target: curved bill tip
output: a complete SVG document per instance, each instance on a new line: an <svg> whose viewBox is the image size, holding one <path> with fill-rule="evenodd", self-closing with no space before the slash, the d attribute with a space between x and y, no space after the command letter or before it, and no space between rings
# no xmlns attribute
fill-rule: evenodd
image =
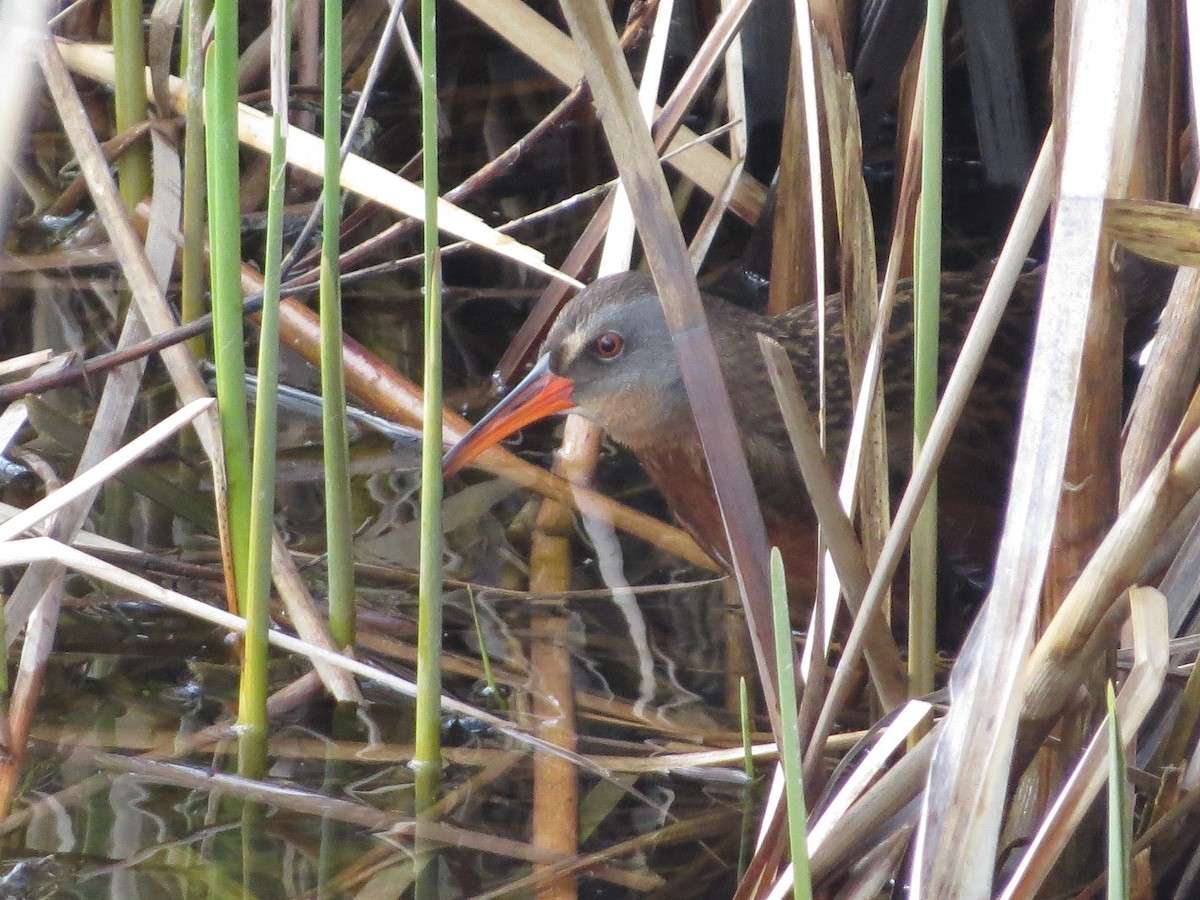
<svg viewBox="0 0 1200 900"><path fill-rule="evenodd" d="M485 451L521 428L554 414L571 409L574 405L571 396L574 385L571 380L556 374L550 370L548 355L543 355L534 367L511 392L446 453L443 459L443 475L448 477L459 472Z"/></svg>

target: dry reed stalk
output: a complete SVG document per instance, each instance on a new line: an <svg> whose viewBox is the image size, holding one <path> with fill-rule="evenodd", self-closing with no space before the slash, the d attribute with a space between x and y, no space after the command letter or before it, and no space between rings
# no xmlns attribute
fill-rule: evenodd
<svg viewBox="0 0 1200 900"><path fill-rule="evenodd" d="M1066 489L1062 491L1042 593L1039 621L1048 623L1116 516L1118 492L1123 370L1111 362L1123 357L1124 308L1115 292L1107 265L1098 269L1093 308L1086 325L1079 391L1063 478ZM1024 788L1016 797L1029 796L1030 803L1019 809L1015 801L1010 817L1017 813L1031 828L1044 827L1047 806L1058 787L1075 767L1095 722L1104 718L1104 680L1112 676L1106 659L1097 659L1086 680L1087 701L1076 705L1055 728L1055 738L1040 749L1036 762L1023 774ZM1075 884L1091 873L1093 862L1086 853L1063 853L1050 888ZM1101 821L1093 819L1078 837L1077 849L1096 842ZM1006 833L1006 842L1022 842L1031 836L1011 826Z"/></svg>
<svg viewBox="0 0 1200 900"><path fill-rule="evenodd" d="M890 757L908 741L915 745L932 712L932 706L924 701L908 701L877 736L875 743L847 775L836 792L819 810L814 810L810 816L808 848L810 855L815 855L838 827L842 818L886 766ZM789 864L772 886L768 897L781 898L794 887L794 865ZM894 876L898 858L894 850L885 855L885 860L891 860L891 869L884 860L875 862L872 871L879 870L871 879ZM912 831L912 826L906 824L894 830L888 837L888 841Z"/></svg>
<svg viewBox="0 0 1200 900"><path fill-rule="evenodd" d="M537 609L532 616L529 690L532 696L532 726L543 739L573 751L577 744L575 700L571 676L569 619L562 609ZM532 841L537 846L552 849L569 858L578 854L578 786L575 769L564 760L545 754L534 754ZM540 593L566 592L570 588L572 568L570 546L575 526L570 509L552 499L541 503L533 536L530 558L530 590ZM600 436L596 427L573 416L557 458L556 471L570 480L589 477L594 467ZM576 895L578 884L573 874L566 873L538 886L537 896L546 900L565 900Z"/></svg>
<svg viewBox="0 0 1200 900"><path fill-rule="evenodd" d="M846 592L847 604L853 617L859 615L861 601L869 582L869 571L851 522L839 502L831 473L818 439L812 416L805 403L794 371L781 345L760 336L760 344L801 472ZM866 629L864 651L877 693L885 710L889 711L899 706L906 699L905 672L899 651L880 612L876 610L863 613L871 619ZM810 748L806 761L811 765L822 755Z"/></svg>
<svg viewBox="0 0 1200 900"><path fill-rule="evenodd" d="M1061 494L1040 602L1039 621L1042 625L1052 618L1078 574L1099 543L1116 514L1122 407L1122 370L1111 363L1123 355L1124 310L1114 290L1110 266L1100 266L1092 289L1094 298L1084 337L1079 386L1063 478L1066 489ZM1010 809L1004 837L1006 842L1025 843L1045 821L1046 811L1058 787L1068 777L1091 734L1093 722L1103 717L1105 664L1101 660L1089 676L1088 702L1076 705L1055 729L1055 739L1039 749L1036 759L1023 774ZM1080 867L1091 865L1084 854L1068 853L1055 873L1055 887L1073 884L1086 874ZM1054 121L1065 127L1069 96L1056 90ZM1062 52L1069 44L1066 20L1057 20L1056 49ZM1103 258L1112 252L1106 239L1098 254ZM1097 837L1092 834L1079 836L1083 842Z"/></svg>
<svg viewBox="0 0 1200 900"><path fill-rule="evenodd" d="M878 836L880 826L890 821L919 795L928 773L937 737L943 729L940 722L906 753L851 806L822 844L811 853L810 866L814 883L818 883L853 863L855 855L864 852L870 842Z"/></svg>
<svg viewBox="0 0 1200 900"><path fill-rule="evenodd" d="M800 52L797 39L793 36L790 71L784 109L784 119L775 214L773 223L768 313L776 314L824 295L824 263L826 251L822 208L815 200L814 190L821 184L821 136L816 127L816 111L811 111L811 123L805 90L800 77ZM818 339L823 348L825 338L822 315ZM811 30L804 29L804 39L811 43Z"/></svg>
<svg viewBox="0 0 1200 900"><path fill-rule="evenodd" d="M832 48L822 43L819 56L829 119L837 118L839 125L831 128L830 146L835 183L842 264L840 278L847 362L856 409L864 387L873 393L868 420L863 435L852 433L848 443L854 455L848 455L838 491L844 507L852 509L854 490L858 491L864 550L872 567L878 559L889 527L891 508L886 434L881 384L863 381L872 330L880 310L876 264L876 246L869 199L862 173L862 143L852 78L835 67Z"/></svg>

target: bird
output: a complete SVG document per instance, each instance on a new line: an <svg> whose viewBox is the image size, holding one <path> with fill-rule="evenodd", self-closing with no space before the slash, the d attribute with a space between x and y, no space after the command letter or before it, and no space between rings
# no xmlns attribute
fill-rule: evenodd
<svg viewBox="0 0 1200 900"><path fill-rule="evenodd" d="M629 272L598 279L566 303L548 332L535 365L524 379L444 455L443 472L454 475L485 450L521 428L558 413L574 412L600 425L612 440L632 451L677 519L715 561L728 569L729 555L724 528L671 338L652 278L643 272ZM705 292L702 301L770 542L782 550L791 594L813 597L817 560L816 523L757 342L762 333L784 346L810 410L819 407L818 302L806 302L776 317L757 313ZM1016 427L1033 333L1039 279L1021 276L943 461L939 484L943 533L968 546L951 550L977 555L994 538L1015 446ZM883 397L891 473L896 480L907 476L912 454L913 293L911 280L900 283L883 350ZM826 297L825 410L827 455L836 472L845 454L852 415L851 382L844 341L842 297ZM938 367L943 385L975 313L985 281L975 274L942 274Z"/></svg>

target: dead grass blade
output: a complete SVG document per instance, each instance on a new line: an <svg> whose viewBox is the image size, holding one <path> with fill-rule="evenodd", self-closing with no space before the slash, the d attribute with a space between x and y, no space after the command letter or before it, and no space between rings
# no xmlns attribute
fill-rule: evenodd
<svg viewBox="0 0 1200 900"><path fill-rule="evenodd" d="M6 378L22 372L26 372L40 367L50 362L56 353L52 348L41 349L0 361L0 378Z"/></svg>
<svg viewBox="0 0 1200 900"><path fill-rule="evenodd" d="M807 41L811 63L812 28L799 28L799 39L794 31L784 109L784 127L776 189L776 200L771 237L771 260L768 314L779 314L789 308L824 296L825 276L824 210L821 201L821 139L816 123L817 113L809 94L815 97L812 67L802 68L800 44ZM823 307L819 307L817 344L820 398L825 396L824 375L825 325ZM798 17L797 22L809 22L809 16Z"/></svg>
<svg viewBox="0 0 1200 900"><path fill-rule="evenodd" d="M878 397L882 397L879 378L865 379L866 361L869 355L873 323L880 319L875 244L870 207L862 171L861 135L853 80L845 71L840 42L828 36L837 30L828 10L814 13L812 38L815 48L816 81L821 89L821 109L826 128L841 263L841 299L845 350L856 412L864 383L872 385ZM857 493L861 490L862 534L868 562L873 564L889 526L890 512L887 447L881 398L872 405L869 417L853 419L838 493L844 510L854 510ZM835 570L825 562L822 602L824 606L825 644L833 640L834 615L840 591Z"/></svg>
<svg viewBox="0 0 1200 900"><path fill-rule="evenodd" d="M295 560L277 529L272 532L271 561L273 583L294 629L303 639L330 652L336 652L338 648L328 630L327 619L317 608L307 584L302 579ZM322 661L313 660L314 667L330 694L336 701L361 705L363 698L355 680L343 671Z"/></svg>
<svg viewBox="0 0 1200 900"><path fill-rule="evenodd" d="M817 819L809 826L808 845L810 855L815 854L838 826L839 821L886 765L889 758L911 737L932 711L932 706L922 701L909 701L878 736L873 746L849 774L844 783ZM766 895L769 900L782 899L792 892L794 877L794 866L790 862ZM891 860L890 867L892 871L903 848L893 847L886 857ZM907 826L887 838L889 842L902 835L906 838L912 827Z"/></svg>
<svg viewBox="0 0 1200 900"><path fill-rule="evenodd" d="M655 12L638 92L638 109L645 120L652 121L662 76L674 5L674 0L659 0ZM600 259L598 274L602 276L626 271L630 268L635 230L633 212L623 185L619 181L615 190L614 204Z"/></svg>
<svg viewBox="0 0 1200 900"><path fill-rule="evenodd" d="M804 401L796 376L785 351L778 343L760 335L759 342L801 473L843 585L851 615L874 617L866 627L865 653L876 690L885 711L893 710L906 700L905 668L889 628L878 609L861 612L861 599L869 581L870 574L852 525L840 503L835 485L817 435L812 415ZM814 735L805 757L810 764L820 759L824 736Z"/></svg>
<svg viewBox="0 0 1200 900"><path fill-rule="evenodd" d="M169 109L168 79L171 69L172 48L183 5L182 0L156 0L149 19L146 40L146 50L147 68L150 73L151 91L155 104L161 109Z"/></svg>
<svg viewBox="0 0 1200 900"><path fill-rule="evenodd" d="M1039 228L1050 198L1052 138L1048 136L994 272L943 395L927 440L918 458L864 595L860 612L845 643L815 734L827 733L841 710L866 641L871 639L870 615L877 615L904 551L913 522L939 464L1001 318L1030 245Z"/></svg>
<svg viewBox="0 0 1200 900"><path fill-rule="evenodd" d="M743 174L748 142L744 63L740 37L736 35L749 4L741 0L722 0L722 21L727 16L737 16L737 21L729 24L733 35L724 53L723 68L726 102L729 124L729 141L730 157L733 164L724 188L716 194L689 246L695 271L699 271Z"/></svg>
<svg viewBox="0 0 1200 900"><path fill-rule="evenodd" d="M870 850L857 862L852 865L847 880L838 894L838 900L872 900L882 895L894 878L899 867L907 853L914 826L905 824Z"/></svg>
<svg viewBox="0 0 1200 900"><path fill-rule="evenodd" d="M40 63L46 82L136 304L125 319L118 347L126 347L143 337L147 323L168 326L174 324L163 300L159 276L166 277L169 265L156 274L146 256L126 212L78 94L53 41L43 45ZM57 561L34 559L10 598L5 610L17 629L29 615L21 663L13 693L12 756L0 770L0 806L6 811L23 764L28 730L41 683L42 668L52 647L65 573ZM76 471L85 472L106 457L119 440L132 409L145 363L143 359L110 373ZM190 359L182 348L172 348L163 357L186 403L208 398ZM75 503L57 514L51 533L56 538L70 541L83 523L99 488L93 486L78 496ZM218 439L211 412L194 420L203 444L219 459ZM213 469L218 482L223 471L218 463Z"/></svg>
<svg viewBox="0 0 1200 900"><path fill-rule="evenodd" d="M838 825L812 854L811 867L815 884L851 863L853 857L862 853L876 836L882 823L887 823L916 798L924 786L932 758L936 741L942 730L940 721L878 781L868 789L840 820ZM915 819L915 808L909 819Z"/></svg>
<svg viewBox="0 0 1200 900"><path fill-rule="evenodd" d="M876 261L877 253L869 199L862 173L862 141L853 81L845 72L835 69L830 46L821 43L822 81L831 120L835 109L840 126L831 125L830 149L837 197L842 266L840 279L846 355L856 410L865 387L871 393L869 418L854 418L838 492L844 508L853 510L857 491L864 547L870 565L875 565L890 526L891 510L888 456L882 388L879 380L863 381L873 328L880 310Z"/></svg>
<svg viewBox="0 0 1200 900"><path fill-rule="evenodd" d="M889 758L932 713L932 705L923 701L908 701L882 732L868 753L853 769L810 828L809 837L810 852L815 853L839 825L840 821L884 768Z"/></svg>
<svg viewBox="0 0 1200 900"><path fill-rule="evenodd" d="M58 42L50 42L43 49L43 67L61 118L108 234L125 278L145 325L154 333L170 331L177 324L163 297L156 272L146 257L137 234L122 204L73 82L58 52ZM189 402L209 396L193 360L184 348L176 346L164 349L162 357L182 401ZM197 420L197 431L211 460L221 458L218 433L212 415ZM216 465L213 473L219 481L223 477L223 467ZM130 334L129 344L141 334L136 327ZM136 380L131 392L136 394ZM108 377L112 383L116 372ZM121 391L131 391L126 385Z"/></svg>
<svg viewBox="0 0 1200 900"><path fill-rule="evenodd" d="M713 200L706 212L689 245L689 253L692 260L694 272L699 273L719 227L728 209L733 192L744 168L745 159L743 155L738 155L734 158L735 163L725 187Z"/></svg>
<svg viewBox="0 0 1200 900"><path fill-rule="evenodd" d="M127 346L141 337L147 325L153 333L167 332L175 328L174 316L164 300L161 286L169 277L172 255L161 251L172 243L168 236L174 230L163 219L169 217L171 190L155 188L148 230L148 251L143 251L136 232L120 200L66 67L58 55L56 42L45 46L43 68L58 102L59 111L109 235L141 317L128 316L119 347ZM116 370L108 376L96 419L119 434L131 408L145 364L144 359ZM308 594L297 577L289 557L276 555L278 583L298 626L310 640L323 643L328 640ZM209 397L191 354L184 347L177 345L164 348L161 356L183 402L192 403ZM196 430L211 464L218 507L224 502L224 472L219 434L211 414L195 419ZM11 598L13 612L30 609L44 592L50 569L33 566ZM59 517L51 536L68 541L86 514L86 505L67 518ZM332 673L328 683L333 696L349 700L359 695L352 681ZM95 444L93 433L80 460L81 471L106 454L111 444ZM225 513L219 508L218 521L224 523ZM154 252L156 261L152 263L147 252Z"/></svg>

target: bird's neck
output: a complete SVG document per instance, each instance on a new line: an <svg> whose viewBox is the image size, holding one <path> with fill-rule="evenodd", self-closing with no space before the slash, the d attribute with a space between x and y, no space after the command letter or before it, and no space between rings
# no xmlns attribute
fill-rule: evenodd
<svg viewBox="0 0 1200 900"><path fill-rule="evenodd" d="M650 445L632 448L646 472L682 525L709 555L724 567L728 568L728 554L723 523L712 487L709 471L699 440L692 438L695 427L688 423L692 434L679 439L672 436Z"/></svg>
<svg viewBox="0 0 1200 900"><path fill-rule="evenodd" d="M727 571L731 570L726 531L712 485L707 464L698 439L682 441L662 441L654 447L635 451L643 467L682 525L705 551ZM799 608L807 608L815 595L815 580L817 553L815 524L810 517L796 514L807 506L802 496L776 497L776 503L764 502L761 507L769 543L780 548L783 555L791 601Z"/></svg>

